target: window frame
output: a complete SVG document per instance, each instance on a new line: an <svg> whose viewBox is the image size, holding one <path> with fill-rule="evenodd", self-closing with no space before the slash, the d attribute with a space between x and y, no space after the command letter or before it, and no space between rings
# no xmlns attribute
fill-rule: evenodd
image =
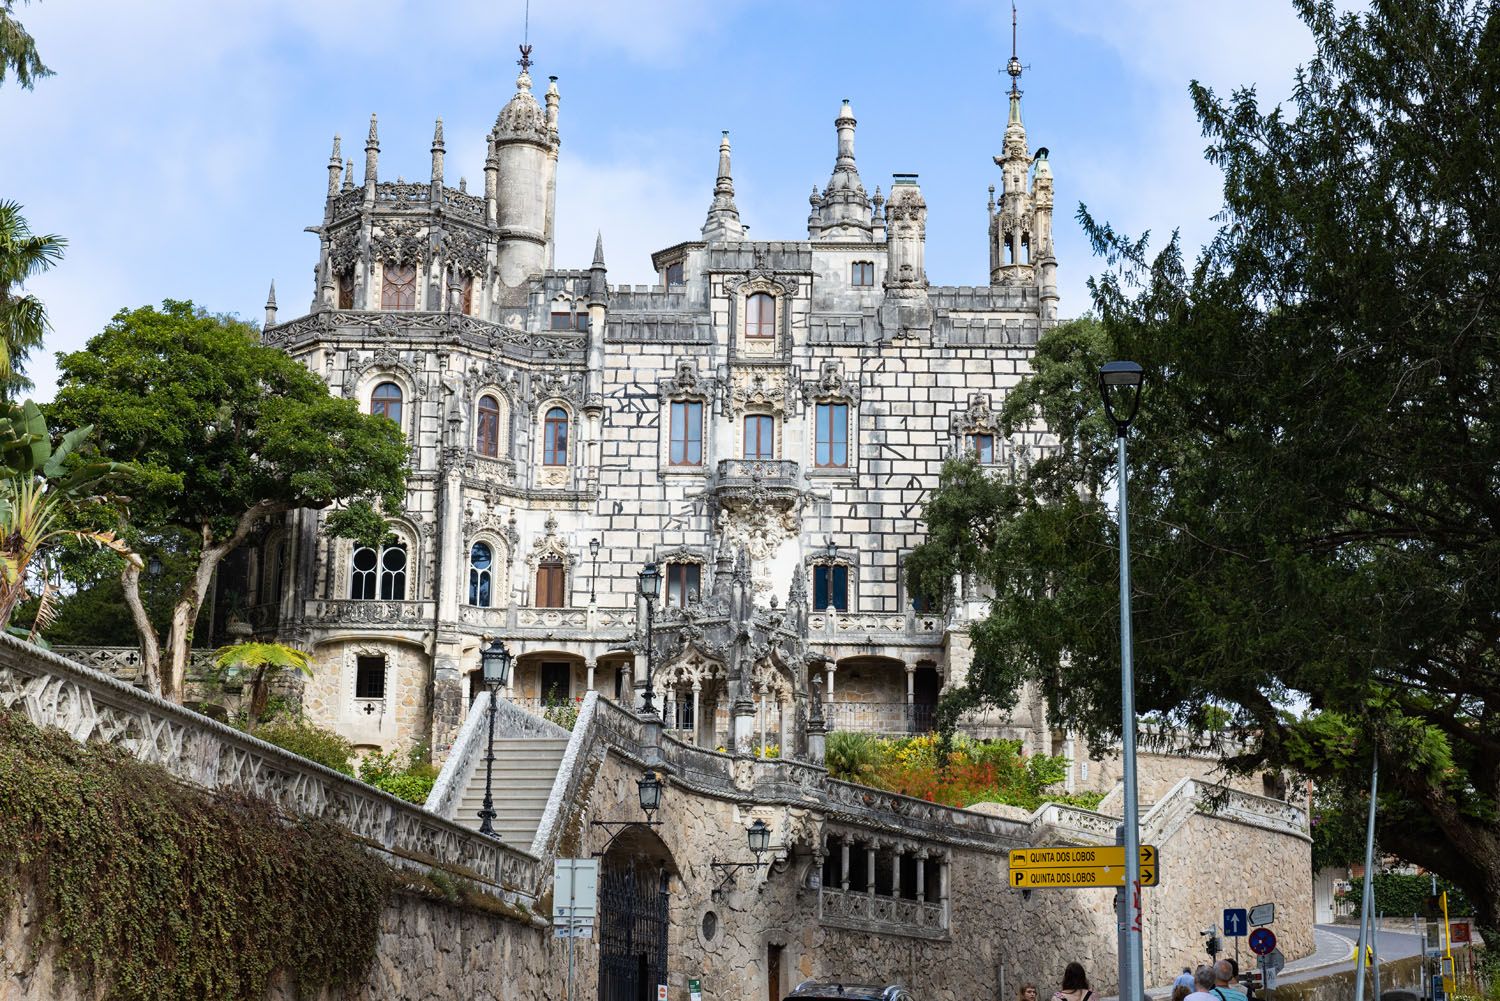
<svg viewBox="0 0 1500 1001"><path fill-rule="evenodd" d="M569 465L568 451L569 447L571 416L565 407L554 405L546 409L543 421L543 450L542 465L549 467L565 467Z"/></svg>
<svg viewBox="0 0 1500 1001"><path fill-rule="evenodd" d="M355 659L354 698L359 701L384 701L387 694L389 662L385 655L357 654ZM379 692L371 695L369 687L362 687L367 667L373 674L378 666Z"/></svg>
<svg viewBox="0 0 1500 1001"><path fill-rule="evenodd" d="M875 284L875 263L871 261L853 261L851 265L851 287L862 288L873 288ZM868 280L859 280L866 277Z"/></svg>
<svg viewBox="0 0 1500 1001"><path fill-rule="evenodd" d="M776 459L776 434L774 415L751 413L744 415L742 426L742 458L747 461L769 461ZM767 436L762 433L762 429L769 429L769 452L762 451L760 447L762 438ZM757 447L755 453L751 453L751 422L755 422L756 431L754 438Z"/></svg>
<svg viewBox="0 0 1500 1001"><path fill-rule="evenodd" d="M703 465L703 404L701 400L686 399L669 401L669 412L668 464L675 467L698 467Z"/></svg>
<svg viewBox="0 0 1500 1001"><path fill-rule="evenodd" d="M973 457L981 465L993 465L995 461L995 436L992 432L978 431L973 431L965 434L965 451Z"/></svg>
<svg viewBox="0 0 1500 1001"><path fill-rule="evenodd" d="M841 401L832 400L815 403L814 467L820 469L847 469L849 465L849 403Z"/></svg>
<svg viewBox="0 0 1500 1001"><path fill-rule="evenodd" d="M468 604L473 607L489 608L494 607L495 589L495 547L485 540L476 540L471 543L469 555L469 571ZM481 568L475 554L481 547L485 550L487 563Z"/></svg>
<svg viewBox="0 0 1500 1001"><path fill-rule="evenodd" d="M415 262L400 264L385 262L382 266L381 299L381 309L392 311L414 311L417 307L417 290L420 276ZM410 274L410 281L401 280Z"/></svg>
<svg viewBox="0 0 1500 1001"><path fill-rule="evenodd" d="M685 608L687 604L701 600L702 564L691 561L680 560L666 563L665 607ZM674 597L674 587L678 590Z"/></svg>
<svg viewBox="0 0 1500 1001"><path fill-rule="evenodd" d="M350 551L348 600L366 600L405 601L411 567L410 554L405 543L399 541L391 545L376 547L357 545ZM374 557L373 563L367 568L358 567L358 562L362 553L371 553ZM400 566L392 566L388 561L388 557L398 552L402 555Z"/></svg>
<svg viewBox="0 0 1500 1001"><path fill-rule="evenodd" d="M537 565L534 583L533 607L559 609L568 607L567 565L561 558L556 556L550 556L541 560Z"/></svg>
<svg viewBox="0 0 1500 1001"><path fill-rule="evenodd" d="M842 563L821 563L814 566L813 581L812 607L814 611L829 611L848 612L850 590L849 583L849 565Z"/></svg>
<svg viewBox="0 0 1500 1001"><path fill-rule="evenodd" d="M498 398L493 393L485 393L477 400L475 414L475 452L483 457L499 458L500 420L501 410ZM490 431L488 440L486 436L486 427ZM488 400L489 406L488 410L486 404Z"/></svg>
<svg viewBox="0 0 1500 1001"><path fill-rule="evenodd" d="M339 274L336 278L336 284L337 308L341 310L352 310L354 306L354 276L352 271L346 271Z"/></svg>
<svg viewBox="0 0 1500 1001"><path fill-rule="evenodd" d="M755 291L745 297L745 339L760 342L775 339L778 305L776 296L766 291ZM769 308L769 319L765 314L767 304Z"/></svg>
<svg viewBox="0 0 1500 1001"><path fill-rule="evenodd" d="M391 420L399 427L401 426L404 407L404 389L396 382L386 378L374 386L371 391L369 401L369 414L383 416ZM393 399L388 395L382 399L380 393L388 387L395 393Z"/></svg>

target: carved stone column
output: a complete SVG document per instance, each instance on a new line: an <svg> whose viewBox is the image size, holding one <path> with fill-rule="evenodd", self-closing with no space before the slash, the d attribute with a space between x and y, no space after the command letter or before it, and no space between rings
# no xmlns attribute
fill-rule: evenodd
<svg viewBox="0 0 1500 1001"><path fill-rule="evenodd" d="M866 853L867 885L867 895L873 898L875 894L876 876L876 857L878 845L877 841L872 840L867 843Z"/></svg>
<svg viewBox="0 0 1500 1001"><path fill-rule="evenodd" d="M846 835L840 835L840 884L841 890L847 892L850 887L850 857L851 841Z"/></svg>
<svg viewBox="0 0 1500 1001"><path fill-rule="evenodd" d="M754 752L755 704L748 696L734 700L732 706L734 754L750 754Z"/></svg>
<svg viewBox="0 0 1500 1001"><path fill-rule="evenodd" d="M916 899L919 904L925 902L925 878L928 855L927 849L919 849L916 853Z"/></svg>
<svg viewBox="0 0 1500 1001"><path fill-rule="evenodd" d="M906 662L905 667L906 689L906 704L909 708L914 705L914 678L917 665L913 662Z"/></svg>
<svg viewBox="0 0 1500 1001"><path fill-rule="evenodd" d="M597 659L586 659L586 666L587 675L586 688L587 691L595 691L595 682L597 663Z"/></svg>

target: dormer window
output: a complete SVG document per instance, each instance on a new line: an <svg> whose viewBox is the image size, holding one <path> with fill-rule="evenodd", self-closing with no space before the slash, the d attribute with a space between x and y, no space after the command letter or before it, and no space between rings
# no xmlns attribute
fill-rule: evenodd
<svg viewBox="0 0 1500 1001"><path fill-rule="evenodd" d="M390 310L414 310L416 306L416 292L417 272L415 264L387 264L383 267L383 275L381 309Z"/></svg>
<svg viewBox="0 0 1500 1001"><path fill-rule="evenodd" d="M749 296L746 301L746 337L754 339L769 339L775 336L776 307L775 298L767 293L756 293Z"/></svg>
<svg viewBox="0 0 1500 1001"><path fill-rule="evenodd" d="M854 262L851 266L851 285L855 287L873 287L875 283L875 266L873 262Z"/></svg>
<svg viewBox="0 0 1500 1001"><path fill-rule="evenodd" d="M684 263L680 261L669 265L665 270L665 283L669 288L673 286L680 286L685 284Z"/></svg>

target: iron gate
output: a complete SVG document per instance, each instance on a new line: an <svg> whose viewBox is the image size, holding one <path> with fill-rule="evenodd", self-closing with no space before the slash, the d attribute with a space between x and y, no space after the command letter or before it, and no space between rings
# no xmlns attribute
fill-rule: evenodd
<svg viewBox="0 0 1500 1001"><path fill-rule="evenodd" d="M655 1001L656 985L666 982L666 957L668 918L668 876L660 866L634 866L628 865L605 866L601 873L599 890L600 920L599 1001Z"/></svg>

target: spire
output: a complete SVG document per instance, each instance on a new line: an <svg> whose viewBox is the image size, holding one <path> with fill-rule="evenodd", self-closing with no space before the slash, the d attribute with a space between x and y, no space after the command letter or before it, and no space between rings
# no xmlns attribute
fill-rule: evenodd
<svg viewBox="0 0 1500 1001"><path fill-rule="evenodd" d="M445 148L444 143L442 119L440 115L436 120L434 133L431 148L431 179L434 184L441 185L443 177Z"/></svg>
<svg viewBox="0 0 1500 1001"><path fill-rule="evenodd" d="M330 198L338 194L343 164L341 149L341 137L336 133L333 138L332 150L328 166L328 188L327 193Z"/></svg>
<svg viewBox="0 0 1500 1001"><path fill-rule="evenodd" d="M606 281L607 277L602 240L602 232L596 232L596 243L593 260L590 271L590 293L589 306L598 305L607 306L608 290Z"/></svg>
<svg viewBox="0 0 1500 1001"><path fill-rule="evenodd" d="M353 189L353 163L352 158L346 161L343 181L341 187L341 191L348 191Z"/></svg>
<svg viewBox="0 0 1500 1001"><path fill-rule="evenodd" d="M1006 72L1013 78L1009 95L1009 113L1008 124L1020 126L1021 122L1020 100L1022 92L1019 88L1019 81L1023 71L1023 67L1018 57L1017 46L1017 16L1016 3L1012 1L1012 55L1006 66Z"/></svg>
<svg viewBox="0 0 1500 1001"><path fill-rule="evenodd" d="M731 173L731 150L728 131L723 131L719 151L719 164L713 199L702 231L705 241L716 242L730 242L744 239L744 228L734 201L734 192Z"/></svg>
<svg viewBox="0 0 1500 1001"><path fill-rule="evenodd" d="M592 263L592 267L597 268L603 268L605 264L604 254L602 242L602 231L596 231L596 244Z"/></svg>
<svg viewBox="0 0 1500 1001"><path fill-rule="evenodd" d="M856 122L849 100L844 98L835 124L837 135L837 154L832 176L821 196L815 203L814 211L809 221L809 239L867 241L871 239L871 205L855 163L854 144Z"/></svg>
<svg viewBox="0 0 1500 1001"><path fill-rule="evenodd" d="M274 325L276 321L277 309L274 280L271 281L267 300L265 306L265 321L264 326L269 327Z"/></svg>
<svg viewBox="0 0 1500 1001"><path fill-rule="evenodd" d="M378 156L380 148L378 136L377 119L376 114L372 113L365 151L366 155L365 177L364 181L367 186L373 184L377 181L378 169Z"/></svg>

